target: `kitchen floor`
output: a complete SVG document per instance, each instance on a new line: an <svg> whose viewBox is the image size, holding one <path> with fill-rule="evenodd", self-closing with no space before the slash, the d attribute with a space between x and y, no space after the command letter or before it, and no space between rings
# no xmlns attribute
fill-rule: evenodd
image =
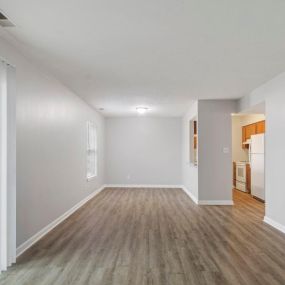
<svg viewBox="0 0 285 285"><path fill-rule="evenodd" d="M234 202L239 204L240 207L243 203L246 208L247 211L249 206L251 208L255 211L257 211L258 216L263 220L265 213L265 203L259 200L254 198L249 194L236 189L234 189L233 192L233 198Z"/></svg>

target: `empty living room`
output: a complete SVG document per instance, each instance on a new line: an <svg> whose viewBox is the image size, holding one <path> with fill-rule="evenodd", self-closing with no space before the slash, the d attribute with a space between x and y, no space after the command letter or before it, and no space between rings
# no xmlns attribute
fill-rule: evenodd
<svg viewBox="0 0 285 285"><path fill-rule="evenodd" d="M268 285L285 285L285 202L284 179L285 138L285 0L242 0L236 1L214 0L162 1L100 0L0 0L0 285Z"/></svg>

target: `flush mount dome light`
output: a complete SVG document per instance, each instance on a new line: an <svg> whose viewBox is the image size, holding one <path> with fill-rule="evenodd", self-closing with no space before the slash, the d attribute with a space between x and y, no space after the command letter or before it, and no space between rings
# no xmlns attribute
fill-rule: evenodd
<svg viewBox="0 0 285 285"><path fill-rule="evenodd" d="M145 107L137 107L136 110L138 113L138 114L142 114L146 113L147 110L148 112L149 108Z"/></svg>

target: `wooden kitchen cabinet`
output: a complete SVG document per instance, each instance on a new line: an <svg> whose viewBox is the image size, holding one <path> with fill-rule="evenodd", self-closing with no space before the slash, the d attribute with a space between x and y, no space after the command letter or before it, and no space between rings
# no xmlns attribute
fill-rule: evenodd
<svg viewBox="0 0 285 285"><path fill-rule="evenodd" d="M256 124L249 124L251 125L243 126L242 133L242 143L243 143L250 139L252 135L255 135L256 133ZM244 148L248 148L248 145L246 145L242 144L243 149Z"/></svg>
<svg viewBox="0 0 285 285"><path fill-rule="evenodd" d="M251 169L250 164L247 164L246 167L246 185L247 191L250 195L251 193Z"/></svg>
<svg viewBox="0 0 285 285"><path fill-rule="evenodd" d="M196 119L193 119L189 121L189 132L190 136L189 151L189 162L194 165L197 166L198 164L198 123Z"/></svg>
<svg viewBox="0 0 285 285"><path fill-rule="evenodd" d="M197 121L192 122L194 123L194 150L198 149L197 148L198 143L197 138Z"/></svg>
<svg viewBox="0 0 285 285"><path fill-rule="evenodd" d="M256 124L250 124L252 125L245 126L245 128L246 140L250 139L252 135L255 135L256 133Z"/></svg>
<svg viewBox="0 0 285 285"><path fill-rule="evenodd" d="M246 128L244 125L242 128L242 148L246 148L247 147L243 144L246 140Z"/></svg>
<svg viewBox="0 0 285 285"><path fill-rule="evenodd" d="M236 185L236 162L233 162L233 186L235 189Z"/></svg>
<svg viewBox="0 0 285 285"><path fill-rule="evenodd" d="M194 124L194 135L197 135L197 122L195 119Z"/></svg>
<svg viewBox="0 0 285 285"><path fill-rule="evenodd" d="M260 134L265 133L265 121L259 121L261 122L257 122L256 125L256 134Z"/></svg>
<svg viewBox="0 0 285 285"><path fill-rule="evenodd" d="M244 149L248 148L248 145L246 145L243 143L247 141L246 137L247 135L246 129L247 130L246 126L243 126L242 129L242 148Z"/></svg>
<svg viewBox="0 0 285 285"><path fill-rule="evenodd" d="M196 151L197 147L197 136L195 134L194 139L194 148Z"/></svg>
<svg viewBox="0 0 285 285"><path fill-rule="evenodd" d="M243 143L250 139L252 135L260 134L265 133L265 121L261 121L256 123L248 125L242 127L242 146L243 148L247 148L249 147L248 145L244 145Z"/></svg>

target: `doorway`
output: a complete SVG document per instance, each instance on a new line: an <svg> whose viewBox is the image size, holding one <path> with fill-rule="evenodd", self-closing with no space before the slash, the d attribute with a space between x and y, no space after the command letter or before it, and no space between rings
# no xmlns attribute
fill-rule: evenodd
<svg viewBox="0 0 285 285"><path fill-rule="evenodd" d="M232 156L233 190L233 199L237 196L235 193L243 193L243 195L247 195L249 199L251 198L263 203L263 208L266 200L265 191L265 147L266 125L265 104L261 104L246 112L231 115L232 117Z"/></svg>

